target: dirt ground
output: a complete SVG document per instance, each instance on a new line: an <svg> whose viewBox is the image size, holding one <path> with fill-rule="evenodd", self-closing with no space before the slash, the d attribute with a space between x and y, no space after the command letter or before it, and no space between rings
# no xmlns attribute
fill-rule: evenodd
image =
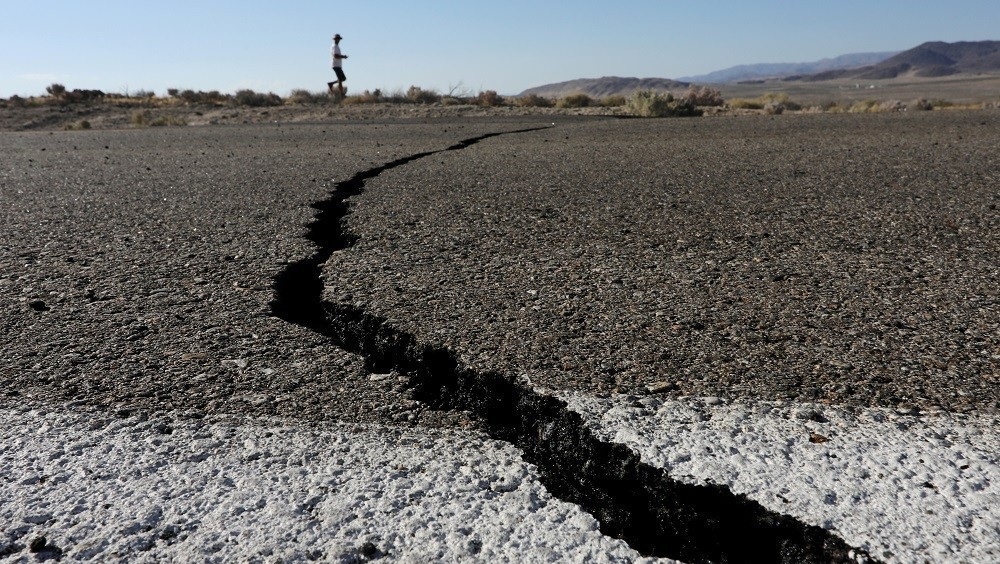
<svg viewBox="0 0 1000 564"><path fill-rule="evenodd" d="M0 131L48 131L74 129L133 129L160 125L179 126L225 125L275 123L312 123L410 119L540 116L626 116L625 107L548 108L508 106L486 107L468 104L349 103L319 98L315 102L267 107L240 107L206 104L171 105L153 101L143 104L108 101L62 105L16 106L8 101L0 101ZM1000 76L990 75L960 76L955 77L898 79L877 81L812 82L773 80L721 85L716 85L726 100L751 99L767 94L784 94L808 112L833 103L845 108L856 102L871 101L908 105L922 99L936 102L940 105L996 107L1000 104ZM763 113L759 111L727 108L704 108L706 115L741 115Z"/></svg>
<svg viewBox="0 0 1000 564"><path fill-rule="evenodd" d="M558 108L482 107L474 105L410 104L381 103L377 104L342 104L332 101L319 103L255 108L202 105L157 107L153 105L147 107L123 106L112 104L82 104L66 106L12 107L0 108L0 131L51 131L75 129L138 129L162 125L172 127L182 126L233 125L287 123L361 122L379 120L502 117L530 116L623 115L625 109L598 107L563 109Z"/></svg>

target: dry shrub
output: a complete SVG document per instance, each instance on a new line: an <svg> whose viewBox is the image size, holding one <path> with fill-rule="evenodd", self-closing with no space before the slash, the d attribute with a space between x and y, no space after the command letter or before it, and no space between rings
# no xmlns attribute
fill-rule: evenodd
<svg viewBox="0 0 1000 564"><path fill-rule="evenodd" d="M598 103L601 107L618 107L625 106L627 102L626 96L621 95L609 95L611 96L606 96L600 99Z"/></svg>
<svg viewBox="0 0 1000 564"><path fill-rule="evenodd" d="M819 110L825 112L835 113L839 113L843 112L843 108L835 101L828 101L823 103L819 106Z"/></svg>
<svg viewBox="0 0 1000 564"><path fill-rule="evenodd" d="M132 125L141 127L148 126L152 116L150 111L146 110L147 111L136 111L131 114L130 121Z"/></svg>
<svg viewBox="0 0 1000 564"><path fill-rule="evenodd" d="M633 115L641 117L675 117L700 116L703 112L686 99L675 99L671 93L662 93L647 91L637 91L627 100L626 109Z"/></svg>
<svg viewBox="0 0 1000 564"><path fill-rule="evenodd" d="M326 100L327 96L323 94L309 92L308 90L302 89L293 89L285 102L289 104L299 105L314 104L322 102Z"/></svg>
<svg viewBox="0 0 1000 564"><path fill-rule="evenodd" d="M627 108L631 114L642 117L664 117L669 111L669 107L674 101L673 95L669 93L663 94L647 91L637 91L628 99Z"/></svg>
<svg viewBox="0 0 1000 564"><path fill-rule="evenodd" d="M905 104L897 100L866 100L853 102L850 106L845 109L839 109L839 111L845 111L851 113L878 113L897 112L910 110L921 111L934 109L933 104L923 99L919 99L909 104Z"/></svg>
<svg viewBox="0 0 1000 564"><path fill-rule="evenodd" d="M487 107L492 107L499 106L504 104L504 99L494 90L485 90L487 91L480 92L476 98L476 104Z"/></svg>
<svg viewBox="0 0 1000 564"><path fill-rule="evenodd" d="M696 106L711 107L720 107L724 105L725 101L720 90L704 86L699 89L692 85L683 97Z"/></svg>
<svg viewBox="0 0 1000 564"><path fill-rule="evenodd" d="M253 107L262 107L277 106L283 104L283 100L274 93L258 93L249 89L237 91L233 98L233 102L238 106Z"/></svg>
<svg viewBox="0 0 1000 564"><path fill-rule="evenodd" d="M441 96L439 93L433 90L425 90L417 86L412 86L407 90L406 97L408 101L416 103L429 104L440 102Z"/></svg>
<svg viewBox="0 0 1000 564"><path fill-rule="evenodd" d="M942 99L935 99L930 102L935 109L942 109L955 107L954 103L950 101Z"/></svg>
<svg viewBox="0 0 1000 564"><path fill-rule="evenodd" d="M556 107L561 108L579 108L591 106L593 103L593 99L588 95L584 93L574 93L560 98L556 103Z"/></svg>
<svg viewBox="0 0 1000 564"><path fill-rule="evenodd" d="M897 112L906 110L906 105L900 101L896 100L886 100L879 103L877 112Z"/></svg>
<svg viewBox="0 0 1000 564"><path fill-rule="evenodd" d="M764 102L758 99L735 98L730 100L729 100L727 104L729 108L736 109L761 110L764 109Z"/></svg>
<svg viewBox="0 0 1000 564"><path fill-rule="evenodd" d="M154 127L163 126L186 126L187 122L185 118L178 116L166 115L162 115L151 121L149 125Z"/></svg>
<svg viewBox="0 0 1000 564"><path fill-rule="evenodd" d="M186 119L182 117L169 115L161 115L154 118L151 110L133 111L130 120L133 126L142 127L181 126L187 125Z"/></svg>
<svg viewBox="0 0 1000 564"><path fill-rule="evenodd" d="M727 104L729 108L738 109L763 110L769 114L780 114L786 111L797 111L802 110L802 106L791 100L787 93L770 92L753 99L737 98L730 100Z"/></svg>
<svg viewBox="0 0 1000 564"><path fill-rule="evenodd" d="M86 120L82 120L77 123L66 124L63 129L66 130L87 130L91 129L91 123Z"/></svg>
<svg viewBox="0 0 1000 564"><path fill-rule="evenodd" d="M206 104L221 105L227 102L229 97L216 90L207 92L201 91L194 91L190 89L179 91L173 88L168 90L168 94L173 97L182 101L187 104Z"/></svg>
<svg viewBox="0 0 1000 564"><path fill-rule="evenodd" d="M798 111L802 109L801 105L791 100L787 93L764 93L759 99L763 104L765 112L769 114L780 114L786 111Z"/></svg>
<svg viewBox="0 0 1000 564"><path fill-rule="evenodd" d="M534 94L519 97L514 100L515 105L522 107L551 107L555 104L552 99Z"/></svg>
<svg viewBox="0 0 1000 564"><path fill-rule="evenodd" d="M769 102L764 105L764 112L769 115L780 115L784 113L785 107L779 103Z"/></svg>
<svg viewBox="0 0 1000 564"><path fill-rule="evenodd" d="M879 102L875 100L863 100L859 101L855 101L847 110L850 113L871 113L878 112Z"/></svg>
<svg viewBox="0 0 1000 564"><path fill-rule="evenodd" d="M384 97L381 89L377 89L373 90L365 90L361 95L351 96L344 98L343 103L348 104L376 104L384 101Z"/></svg>

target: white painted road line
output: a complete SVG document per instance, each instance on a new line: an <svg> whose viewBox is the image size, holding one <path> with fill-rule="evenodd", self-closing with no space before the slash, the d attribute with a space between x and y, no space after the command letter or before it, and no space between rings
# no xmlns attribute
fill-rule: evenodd
<svg viewBox="0 0 1000 564"><path fill-rule="evenodd" d="M625 445L639 453L645 463L667 470L672 477L692 484L716 483L745 495L772 510L794 516L804 522L832 530L850 545L866 550L873 557L888 562L1000 562L1000 418L978 417L941 414L917 417L885 409L844 410L825 406L782 403L725 403L715 397L662 402L651 397L599 399L580 394L562 396L573 410L579 412L600 438Z"/></svg>
<svg viewBox="0 0 1000 564"><path fill-rule="evenodd" d="M193 419L170 415L117 417L93 412L72 412L55 406L31 410L0 409L0 556L27 561L46 554L98 561L319 561L348 562L383 556L385 561L667 562L641 557L623 542L602 535L595 520L576 506L555 499L539 484L534 468L522 461L517 449L470 432L328 425L314 427L269 421L240 421L217 418Z"/></svg>

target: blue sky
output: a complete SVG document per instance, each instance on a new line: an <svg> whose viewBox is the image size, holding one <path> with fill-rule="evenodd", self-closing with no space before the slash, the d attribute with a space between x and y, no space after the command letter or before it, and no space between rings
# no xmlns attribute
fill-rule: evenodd
<svg viewBox="0 0 1000 564"><path fill-rule="evenodd" d="M43 94L50 83L113 92L151 90L163 96L169 87L232 92L244 88L286 94L293 89L322 90L330 78L329 49L332 34L340 32L350 92L379 88L389 91L415 85L444 92L493 90L512 95L532 86L584 77L627 76L672 78L701 74L739 64L811 61L856 52L904 50L930 40L950 41L999 39L1000 3L996 0L840 0L836 2L759 0L627 0L596 2L588 0L417 1L177 0L158 2L106 0L0 0L0 97Z"/></svg>

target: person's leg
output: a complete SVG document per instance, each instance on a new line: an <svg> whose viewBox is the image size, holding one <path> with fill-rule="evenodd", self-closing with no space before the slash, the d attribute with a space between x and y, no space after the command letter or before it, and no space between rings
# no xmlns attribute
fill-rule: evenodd
<svg viewBox="0 0 1000 564"><path fill-rule="evenodd" d="M346 81L346 76L341 67L335 67L334 69L337 76L338 82L337 80L338 87L342 97L345 93L345 88L342 82Z"/></svg>

